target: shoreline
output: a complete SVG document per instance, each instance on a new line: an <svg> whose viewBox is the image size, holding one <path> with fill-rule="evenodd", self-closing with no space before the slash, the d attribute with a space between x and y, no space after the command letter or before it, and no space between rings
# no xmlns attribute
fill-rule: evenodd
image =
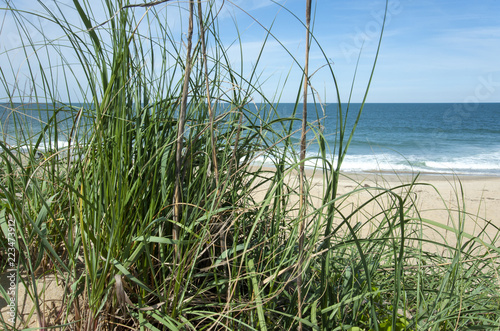
<svg viewBox="0 0 500 331"><path fill-rule="evenodd" d="M478 180L500 180L500 174L458 174L448 173L432 172L420 173L402 171L398 172L381 170L379 171L376 170L372 171L340 171L341 177L355 177L359 178L363 177L368 178L382 177L386 178L398 178L411 179L417 177L421 180L443 180L447 181L451 179L463 181ZM312 168L305 168L306 177L321 177L322 172L321 168L314 169ZM260 168L267 172L274 172L277 168L267 165L250 165L251 170ZM298 168L294 171L298 172Z"/></svg>
<svg viewBox="0 0 500 331"><path fill-rule="evenodd" d="M420 172L402 171L394 172L396 171L382 170L356 171L341 171L341 175L345 176L349 175L358 176L380 176L407 177L432 178L432 179L441 177L448 178L458 178L461 180L471 178L477 179L478 178L496 178L500 179L500 174L489 174L481 173L477 174L471 173L454 173L432 172ZM258 164L256 165L251 165L251 168L254 169L261 168L266 171L274 171L276 168L270 165ZM315 169L310 167L305 167L306 174L310 174L314 173L319 174L322 172L322 168L319 167Z"/></svg>

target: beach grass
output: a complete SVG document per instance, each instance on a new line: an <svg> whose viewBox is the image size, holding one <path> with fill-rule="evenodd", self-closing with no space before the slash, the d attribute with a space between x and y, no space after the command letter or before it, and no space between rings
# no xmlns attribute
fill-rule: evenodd
<svg viewBox="0 0 500 331"><path fill-rule="evenodd" d="M185 3L162 1L136 5L123 1L103 1L104 14L87 1L73 1L78 23L64 16L66 8L44 6L43 12L25 12L10 3L1 11L15 22L23 46L4 52L4 57L24 55L30 76L28 89L10 78L17 68L2 68L2 85L6 99L1 101L11 109L11 125L16 125L16 146L1 140L0 193L0 244L3 276L15 272L17 289L24 288L33 304L25 311L3 314L0 322L5 330L27 328L81 330L282 330L451 330L500 328L498 226L486 221L478 233L466 233L464 226L471 216L461 204L457 208L444 206L453 224L421 216L417 191L422 184L417 177L393 186L355 184L350 191L339 192L342 164L363 109L370 81L361 108L354 110L338 98L336 146L328 146L319 122L302 121L301 133L312 132L321 152L307 159L305 140L298 149L292 139L302 104L321 116L321 107L304 64L300 82L292 118L275 117L280 92L270 97L261 90L260 53L249 73L233 63L218 27L219 1L200 1ZM39 114L53 114L35 137L24 134L24 114L15 110L18 104L50 105L38 108ZM29 33L34 16L60 32L56 39L39 30L40 40L34 40ZM61 301L51 306L46 301L47 292L39 288L50 278L57 283ZM167 24L170 12L178 13L184 27L180 33ZM299 21L300 13L293 14L311 42L319 45L307 23ZM275 163L271 170L255 163L263 154ZM8 311L12 296L7 285L0 287ZM337 84L329 58L325 55L325 68L331 72L331 84ZM305 162L314 160L323 166L304 171ZM80 92L70 91L68 81L79 81ZM264 28L267 34L261 50L273 36L272 28ZM457 185L456 202L464 202L463 193ZM355 126L347 127L347 116L356 117ZM68 145L58 147L59 135L64 135ZM305 95L314 96L308 105Z"/></svg>

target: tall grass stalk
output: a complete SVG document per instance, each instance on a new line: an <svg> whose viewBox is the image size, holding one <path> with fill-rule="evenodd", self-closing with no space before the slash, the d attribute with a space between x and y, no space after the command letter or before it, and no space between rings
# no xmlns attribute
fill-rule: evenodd
<svg viewBox="0 0 500 331"><path fill-rule="evenodd" d="M300 82L291 114L280 116L280 90L272 96L262 91L264 73L258 67L274 34L273 25L262 27L266 36L250 71L228 55L244 48L237 24L235 42L226 45L219 25L221 5L240 10L235 4L220 1L156 2L102 1L97 9L93 0L74 1L74 11L58 2L39 2L40 10L19 8L11 1L3 3L2 13L16 29L19 46L1 50L2 106L9 125L0 142L0 256L5 277L9 248L16 250L18 293L25 287L31 304L12 321L3 314L0 322L5 330L39 329L94 330L296 330L447 330L500 327L498 226L467 212L462 193L457 189L458 209L443 204L452 223L424 218L419 210L418 189L423 186L416 178L392 187L380 182L367 187L341 173L341 167L361 114L373 74L372 70L361 108L340 100L340 90L330 60L311 29L311 1L306 1L306 22L280 4L275 5L307 32L304 64L278 40L300 75L291 70L287 80ZM309 70L309 48L320 50L337 97L337 118L336 144L329 147L321 125L323 115ZM56 279L62 302L51 306L40 289L48 279ZM321 151L315 157L307 157L307 131ZM486 221L477 235L465 233L464 223ZM270 170L254 162L265 155L275 166ZM339 191L340 179L356 183L351 191ZM323 166L306 173L305 162L315 162ZM6 303L9 298L8 287L1 285L0 292ZM318 195L313 186L318 175L323 183ZM355 117L355 126L349 126L347 118ZM12 239L11 224L15 224L15 244ZM23 67L17 68L18 58L23 57ZM17 80L22 71L27 80ZM179 24L170 24L175 16ZM380 50L380 38L374 66Z"/></svg>
<svg viewBox="0 0 500 331"><path fill-rule="evenodd" d="M191 0L189 3L189 23L187 39L187 46L185 64L184 77L179 115L178 118L178 124L176 146L176 152L175 163L176 161L175 176L174 205L174 216L173 238L176 242L179 238L179 233L182 215L182 203L181 190L182 192L181 176L182 166L184 158L182 154L186 115L187 102L189 90L189 85L191 70L191 55L192 47L193 27L194 5ZM176 245L176 254L180 259L180 254L178 246Z"/></svg>
<svg viewBox="0 0 500 331"><path fill-rule="evenodd" d="M209 113L210 129L210 138L212 153L212 169L214 172L216 184L217 188L219 186L218 179L218 167L216 151L215 145L216 147L214 132L214 111L212 106L212 102L210 92L210 88L208 68L207 54L205 38L205 25L201 0L198 0L197 4L198 4L199 29L202 52L203 60L204 73L206 89L206 101Z"/></svg>
<svg viewBox="0 0 500 331"><path fill-rule="evenodd" d="M306 39L305 54L303 96L303 113L301 131L300 154L300 189L299 196L300 202L299 209L301 213L301 219L302 219L299 232L299 256L297 290L298 288L298 309L299 325L298 329L302 331L302 273L304 241L306 219L305 216L307 213L305 201L305 166L306 144L307 122L307 99L309 83L309 62L310 40L311 3L311 0L306 0Z"/></svg>

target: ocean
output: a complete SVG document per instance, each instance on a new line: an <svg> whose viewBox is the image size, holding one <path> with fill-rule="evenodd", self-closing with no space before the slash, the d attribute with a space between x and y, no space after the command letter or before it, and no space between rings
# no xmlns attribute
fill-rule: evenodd
<svg viewBox="0 0 500 331"><path fill-rule="evenodd" d="M500 176L500 103L454 104L448 103L371 103L365 105L358 125L341 168L344 172L377 172ZM16 113L29 115L22 117L26 129L23 140L29 140L32 145L42 127L39 119L46 123L51 116L50 112L35 110L30 107L17 105ZM337 104L329 104L317 114L323 118L322 123L327 141L333 154L337 129ZM0 104L1 138L3 143L12 146L17 145L13 123L14 117L10 107ZM77 107L71 112L65 111L57 115L60 122L59 134L57 143L59 147L67 146L67 130L72 126ZM292 116L294 104L278 104L277 115L284 117ZM348 132L354 123L360 104L351 104L348 116L347 126ZM308 156L316 156L319 149L318 144L312 143L308 147ZM311 104L308 113L311 122L318 118ZM256 163L273 164L268 158L260 157ZM296 133L292 138L298 149L300 134ZM295 117L302 118L300 104ZM314 160L305 164L310 167L314 166ZM300 121L296 121L294 127L300 127ZM311 132L307 138L313 138Z"/></svg>
<svg viewBox="0 0 500 331"><path fill-rule="evenodd" d="M459 104L443 103L373 103L365 105L351 143L341 168L344 172L372 172L477 175L500 176L500 103ZM326 119L322 122L325 128L324 133L332 150L335 143L335 133L337 129L337 104L332 104L325 107L324 112ZM348 132L354 124L360 104L351 104L347 120ZM293 111L293 104L282 104L278 106L279 116L289 116ZM308 156L314 157L319 149L317 145L313 144L308 147ZM317 117L316 112L311 106L308 112L308 121L314 121ZM298 142L300 135L296 134L293 141ZM319 115L323 117L323 110L319 110ZM313 167L313 160L308 165ZM298 121L294 128L299 127ZM303 116L298 111L298 116ZM269 162L262 159L264 163Z"/></svg>

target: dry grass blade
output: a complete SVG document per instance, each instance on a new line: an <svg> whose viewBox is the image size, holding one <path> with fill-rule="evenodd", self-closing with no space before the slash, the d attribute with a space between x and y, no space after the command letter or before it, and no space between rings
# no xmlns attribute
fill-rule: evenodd
<svg viewBox="0 0 500 331"><path fill-rule="evenodd" d="M117 299L118 302L121 308L122 312L123 315L127 314L128 310L128 305L133 306L133 304L125 291L121 275L118 274L114 276L115 282L115 292Z"/></svg>

